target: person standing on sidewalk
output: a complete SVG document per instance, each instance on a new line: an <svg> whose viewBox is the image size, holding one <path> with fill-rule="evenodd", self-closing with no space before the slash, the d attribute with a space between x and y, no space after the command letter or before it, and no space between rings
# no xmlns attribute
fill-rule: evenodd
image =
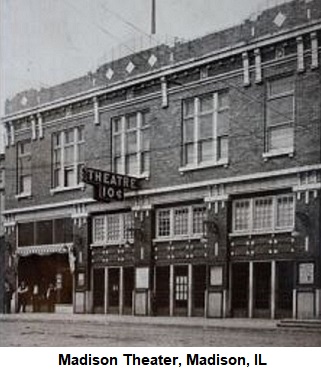
<svg viewBox="0 0 321 375"><path fill-rule="evenodd" d="M39 312L40 308L39 288L38 284L34 284L32 294L32 300L33 308L33 312Z"/></svg>
<svg viewBox="0 0 321 375"><path fill-rule="evenodd" d="M50 283L47 290L46 294L46 298L48 306L48 312L54 312L54 307L56 296L56 290L53 284L51 283Z"/></svg>
<svg viewBox="0 0 321 375"><path fill-rule="evenodd" d="M18 294L18 305L17 312L21 312L19 311L22 310L22 312L26 312L26 307L28 299L28 295L29 289L25 281L22 281L18 288L17 292Z"/></svg>
<svg viewBox="0 0 321 375"><path fill-rule="evenodd" d="M11 303L13 291L10 284L6 279L5 282L5 304L4 306L5 310L5 314L10 314L11 312Z"/></svg>

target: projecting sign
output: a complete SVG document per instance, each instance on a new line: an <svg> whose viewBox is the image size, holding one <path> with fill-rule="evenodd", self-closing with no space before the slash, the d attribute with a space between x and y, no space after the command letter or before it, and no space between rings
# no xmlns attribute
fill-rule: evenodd
<svg viewBox="0 0 321 375"><path fill-rule="evenodd" d="M139 186L139 180L136 178L130 176L122 175L110 172L107 172L92 168L83 167L82 172L82 178L84 182L93 186L94 188L94 199L98 201L109 202L113 200L117 200L120 201L124 199L124 190L137 190Z"/></svg>

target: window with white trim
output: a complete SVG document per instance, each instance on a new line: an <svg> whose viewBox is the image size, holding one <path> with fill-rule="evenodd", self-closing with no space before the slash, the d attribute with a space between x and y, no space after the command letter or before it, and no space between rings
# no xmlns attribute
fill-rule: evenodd
<svg viewBox="0 0 321 375"><path fill-rule="evenodd" d="M93 219L93 244L115 244L124 243L127 241L132 241L134 237L134 217L132 212L127 212L123 213L119 213L95 216Z"/></svg>
<svg viewBox="0 0 321 375"><path fill-rule="evenodd" d="M236 200L233 203L233 233L245 233L272 232L280 230L292 230L294 226L294 198L292 194L288 194L286 195L262 197Z"/></svg>
<svg viewBox="0 0 321 375"><path fill-rule="evenodd" d="M112 119L113 148L113 168L116 173L125 174L135 176L148 176L150 172L150 134L149 111L142 111L118 117Z"/></svg>
<svg viewBox="0 0 321 375"><path fill-rule="evenodd" d="M267 92L266 115L266 152L271 153L293 152L294 144L294 81L292 76L288 76L273 80L268 83Z"/></svg>
<svg viewBox="0 0 321 375"><path fill-rule="evenodd" d="M206 216L206 207L201 205L194 206L189 206L175 207L163 209L158 209L156 212L156 219L157 225L156 238L175 238L198 237L204 235L204 223Z"/></svg>
<svg viewBox="0 0 321 375"><path fill-rule="evenodd" d="M52 140L53 144L53 188L64 188L78 186L81 181L81 169L84 163L84 127L76 127L70 129L64 130L53 134Z"/></svg>
<svg viewBox="0 0 321 375"><path fill-rule="evenodd" d="M228 156L229 115L229 99L227 91L222 91L187 99L183 101L183 166L198 166L210 164L223 163L227 162Z"/></svg>
<svg viewBox="0 0 321 375"><path fill-rule="evenodd" d="M31 195L31 144L30 140L27 141L22 141L17 144L17 195Z"/></svg>

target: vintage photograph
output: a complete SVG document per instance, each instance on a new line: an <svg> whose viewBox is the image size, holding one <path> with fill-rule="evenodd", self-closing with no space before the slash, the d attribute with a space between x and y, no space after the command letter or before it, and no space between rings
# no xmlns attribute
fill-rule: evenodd
<svg viewBox="0 0 321 375"><path fill-rule="evenodd" d="M321 346L321 0L1 0L1 96L0 189L0 346L172 347L256 347Z"/></svg>

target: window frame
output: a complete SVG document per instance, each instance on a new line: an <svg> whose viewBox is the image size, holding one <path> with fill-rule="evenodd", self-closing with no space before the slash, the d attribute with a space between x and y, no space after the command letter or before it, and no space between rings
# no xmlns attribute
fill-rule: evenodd
<svg viewBox="0 0 321 375"><path fill-rule="evenodd" d="M23 140L17 143L17 171L16 176L17 180L16 191L16 198L30 197L32 194L32 164L31 139ZM22 179L28 177L29 177L29 185L28 183L29 188L25 190L24 188L24 184L22 183ZM26 144L28 144L30 148L28 152L22 151Z"/></svg>
<svg viewBox="0 0 321 375"><path fill-rule="evenodd" d="M295 77L292 75L285 75L276 77L267 81L266 93L265 108L265 143L263 156L268 157L286 154L293 155L295 146L295 127L296 107L295 92L296 94L295 85ZM275 105L271 104L273 101L288 97L292 97L292 119L286 119L289 121L283 121L269 124L268 112L271 105L270 110L274 111ZM269 138L271 129L277 129L283 127L287 127L292 129L292 145L289 147L271 148ZM280 92L276 94L271 94L271 85L275 82L283 80L284 79L291 79L292 89L287 91Z"/></svg>
<svg viewBox="0 0 321 375"><path fill-rule="evenodd" d="M232 204L232 234L240 235L245 234L260 234L280 232L285 232L292 231L295 226L295 199L294 194L288 194L271 195L255 197L239 199L234 200ZM272 199L271 214L271 227L267 228L260 228L262 227L255 228L255 216L254 212L255 208L255 202L262 199ZM291 225L285 226L278 226L278 200L281 198L292 198L292 221ZM243 201L244 203L245 201L249 202L249 215L247 228L243 230L236 230L236 204Z"/></svg>
<svg viewBox="0 0 321 375"><path fill-rule="evenodd" d="M81 168L84 164L85 160L84 154L81 158L79 150L83 147L84 148L85 141L84 136L84 126L77 126L58 131L52 134L52 185L51 192L63 191L78 188L82 188L85 184L80 180L81 174ZM68 148L72 149L72 160L67 162L66 158ZM69 142L66 142L68 132L72 132L73 136L73 140ZM67 173L72 171L72 182L69 184L67 180ZM60 151L60 160L56 161L57 156L55 155ZM57 142L58 138L60 142Z"/></svg>
<svg viewBox="0 0 321 375"><path fill-rule="evenodd" d="M207 210L205 204L196 204L194 205L186 205L171 207L162 208L156 209L155 216L156 214L156 227L155 240L165 241L168 240L177 240L189 238L193 238L197 239L202 238L205 234L204 222L206 221ZM177 210L181 211L187 209L187 232L182 234L175 234L175 211ZM204 214L202 228L202 233L194 232L194 209L199 208L204 209ZM163 212L169 212L169 235L160 235L160 214Z"/></svg>
<svg viewBox="0 0 321 375"><path fill-rule="evenodd" d="M224 138L229 138L230 119L226 130L222 125L223 133L225 134L219 134L220 127L219 124L219 115L222 113L227 112L229 117L230 106L229 103L229 91L225 89L217 91L208 93L189 98L183 99L182 104L182 157L180 171L220 165L224 165L228 164L228 155L229 151L227 142L227 151L225 157L220 157L221 144L220 141ZM201 119L208 116L212 116L211 132L211 136L203 137L201 135ZM211 142L211 154L209 160L202 160L202 154L201 145L207 142ZM187 121L193 121L193 136L192 142L186 138L187 130L186 132ZM207 99L212 100L212 108L202 111L201 106L202 101ZM220 96L228 95L228 104L220 106ZM187 150L187 146L193 150L191 163L188 161ZM186 105L192 105L192 111L186 113Z"/></svg>
<svg viewBox="0 0 321 375"><path fill-rule="evenodd" d="M92 245L95 246L115 245L124 244L128 242L133 244L134 240L134 213L131 211L127 211L125 212L120 212L107 214L97 215L93 216L92 235ZM114 218L119 217L119 234L117 239L108 240L108 227L109 223L107 218ZM97 241L95 237L96 227L96 220L100 220L98 219L103 219L103 233L101 241ZM130 220L127 219L130 217Z"/></svg>
<svg viewBox="0 0 321 375"><path fill-rule="evenodd" d="M149 178L150 174L151 140L151 133L150 113L148 109L128 113L118 116L116 116L111 119L112 159L112 165L114 173L124 174L140 178ZM128 135L136 133L136 150L128 152L127 145ZM128 165L128 161L129 157L136 157L137 173L130 173ZM148 146L145 150L143 135L144 131L149 131L149 139ZM135 117L135 127L128 127L128 118ZM144 165L144 155L148 153L148 170L145 170ZM120 152L116 152L116 137L120 137ZM115 131L116 121L119 128ZM119 163L119 171L118 168L118 161ZM147 119L147 121L143 121Z"/></svg>

